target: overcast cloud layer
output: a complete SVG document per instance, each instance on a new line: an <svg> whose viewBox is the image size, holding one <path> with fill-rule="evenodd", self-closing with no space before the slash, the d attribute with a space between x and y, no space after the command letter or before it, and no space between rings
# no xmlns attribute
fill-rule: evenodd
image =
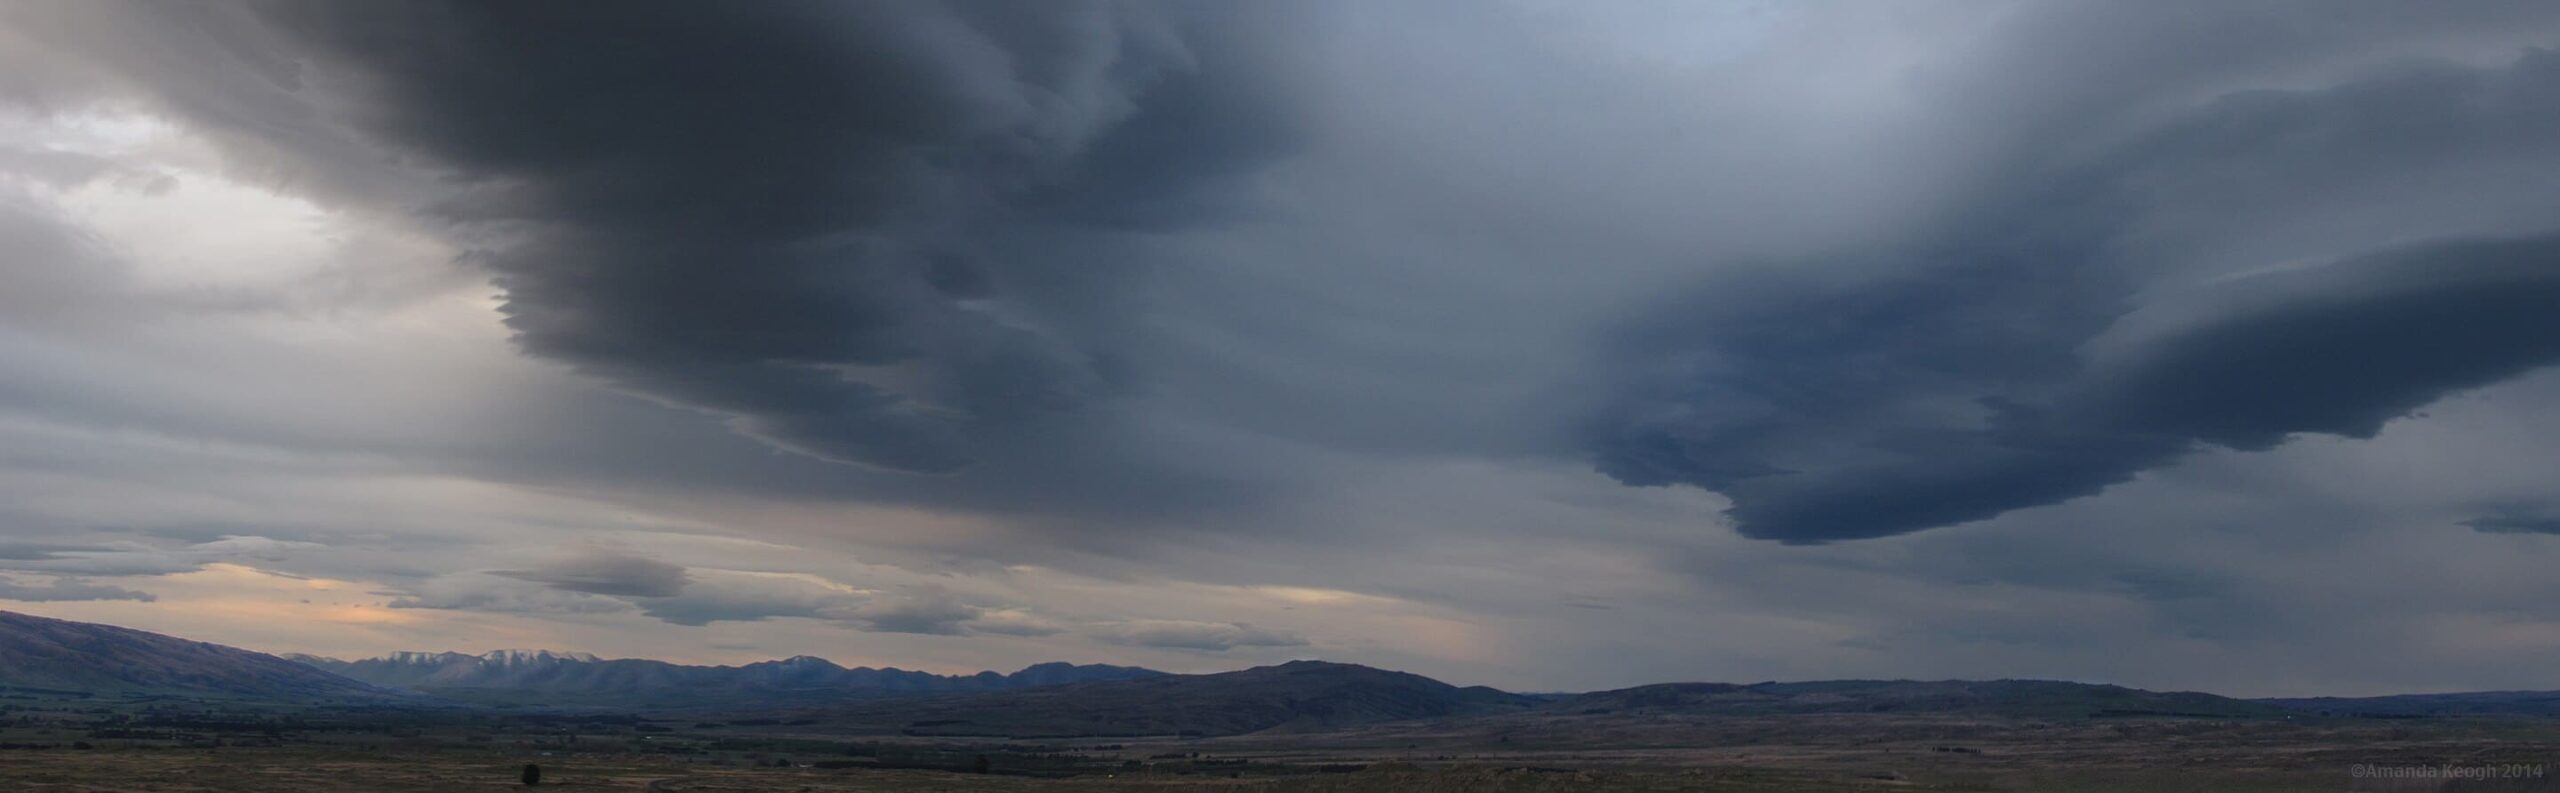
<svg viewBox="0 0 2560 793"><path fill-rule="evenodd" d="M2560 374L2560 9L2536 2L1787 3L929 3L33 2L0 5L0 603L274 650L342 654L529 646L709 662L795 655L957 671L1091 660L1194 671L1316 656L1536 691L1693 679L2054 677L2259 695L2560 687L2541 659L2560 648Z"/></svg>

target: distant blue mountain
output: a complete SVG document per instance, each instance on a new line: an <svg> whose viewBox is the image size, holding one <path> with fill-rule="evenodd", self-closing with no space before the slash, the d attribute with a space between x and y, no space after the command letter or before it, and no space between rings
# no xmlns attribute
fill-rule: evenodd
<svg viewBox="0 0 2560 793"><path fill-rule="evenodd" d="M589 654L534 650L503 650L484 654L407 652L353 661L301 655L288 657L312 667L369 683L484 704L645 707L748 706L1003 691L1074 683L1143 679L1165 675L1152 670L1112 665L1037 664L1010 674L945 675L892 668L846 667L810 655L736 666L694 666L642 659L602 659Z"/></svg>

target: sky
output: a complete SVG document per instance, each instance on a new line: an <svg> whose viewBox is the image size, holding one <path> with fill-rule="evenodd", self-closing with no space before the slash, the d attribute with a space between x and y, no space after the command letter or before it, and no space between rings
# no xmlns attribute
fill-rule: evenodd
<svg viewBox="0 0 2560 793"><path fill-rule="evenodd" d="M2264 696L2560 688L2560 165L2560 7L2543 1L1775 2L1328 0L1293 2L609 3L21 0L0 5L0 609L138 627L281 654L544 648L711 664L815 654L843 663L960 672L1069 660L1202 672L1319 657L1519 690L1589 690L1663 681L2038 677Z"/></svg>

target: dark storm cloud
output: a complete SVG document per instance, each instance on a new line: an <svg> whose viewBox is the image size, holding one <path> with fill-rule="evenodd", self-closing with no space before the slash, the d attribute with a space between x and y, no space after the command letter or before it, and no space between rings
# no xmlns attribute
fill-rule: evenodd
<svg viewBox="0 0 2560 793"><path fill-rule="evenodd" d="M2326 251L2315 263L2230 259L2212 243L2316 216L2328 202L2444 171L2521 161L2545 167L2560 148L2560 55L2535 49L2499 68L2401 62L2322 89L2242 91L2207 100L2101 148L2060 138L1993 168L1976 200L1900 251L1727 280L1705 297L1681 301L1622 339L1630 384L1594 434L1600 470L1632 485L1692 484L1726 494L1739 532L1793 543L1875 537L1962 523L2093 494L2208 445L2263 451L2300 432L2363 437L2449 393L2497 382L2560 359L2560 244L2546 216L2506 224L2511 236L2433 234L2463 212L2493 219L2527 205L2486 194L2389 218L2388 231L2333 222L2322 238L2290 249Z"/></svg>
<svg viewBox="0 0 2560 793"><path fill-rule="evenodd" d="M2198 301L2207 317L2151 338L2132 339L2122 356L2098 353L2093 374L2062 402L2120 426L2252 451L2272 447L2292 433L2316 432L2364 438L2449 391L2487 385L2560 358L2560 260L2560 234L2526 238L2420 242L2347 262L2219 284ZM2146 317L2138 311L2123 324L2137 327Z"/></svg>
<svg viewBox="0 0 2560 793"><path fill-rule="evenodd" d="M1128 386L1112 355L1056 324L1126 268L1058 252L992 257L988 242L1015 230L1065 223L1139 229L1199 218L1213 209L1202 193L1275 153L1289 137L1252 61L1257 47L1211 15L1098 3L998 4L695 3L284 3L261 6L269 23L310 48L366 135L451 173L465 188L434 208L483 240L477 259L495 273L520 347L655 399L725 415L739 431L812 456L903 471L953 471L1002 450L1021 425L1075 412Z"/></svg>
<svg viewBox="0 0 2560 793"><path fill-rule="evenodd" d="M531 569L490 571L495 575L544 584L560 590L593 594L638 597L669 597L682 593L693 580L684 567L628 552L609 548L591 548Z"/></svg>
<svg viewBox="0 0 2560 793"><path fill-rule="evenodd" d="M35 350L65 373L0 379L0 399L62 421L313 450L354 451L476 477L548 485L907 504L1117 530L1255 507L1286 487L1235 439L1135 406L1171 367L1145 349L1168 332L1150 309L1172 299L1154 284L1165 270L1217 264L1151 249L1267 208L1257 184L1267 164L1303 145L1298 8L1137 3L929 4L582 5L55 2L0 6L0 63L0 104L57 123L154 117L218 152L220 174L187 182L268 187L374 235L430 243L377 276L418 275L446 250L466 251L466 265L434 271L496 277L518 349L574 368L641 400L544 378L533 393L485 390L496 409L451 422L327 421L363 411L173 409L141 372L189 382L198 376L160 367L89 378L94 352ZM289 300L192 286L149 295L116 247L81 238L78 219L0 194L0 240L39 254L0 259L0 324L75 329L84 348L212 303L291 315L371 312L332 273ZM130 194L156 173L50 154L17 158L29 186L113 181ZM187 359L221 371L258 351L205 336ZM355 263L385 258L354 248L333 255Z"/></svg>

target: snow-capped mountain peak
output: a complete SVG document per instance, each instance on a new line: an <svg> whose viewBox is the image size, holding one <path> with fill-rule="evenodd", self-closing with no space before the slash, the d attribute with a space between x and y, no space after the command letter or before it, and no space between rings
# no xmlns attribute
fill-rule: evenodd
<svg viewBox="0 0 2560 793"><path fill-rule="evenodd" d="M503 649L489 652L477 657L480 661L505 666L516 666L533 664L567 662L592 663L600 660L596 655L580 652L558 652L546 650Z"/></svg>

